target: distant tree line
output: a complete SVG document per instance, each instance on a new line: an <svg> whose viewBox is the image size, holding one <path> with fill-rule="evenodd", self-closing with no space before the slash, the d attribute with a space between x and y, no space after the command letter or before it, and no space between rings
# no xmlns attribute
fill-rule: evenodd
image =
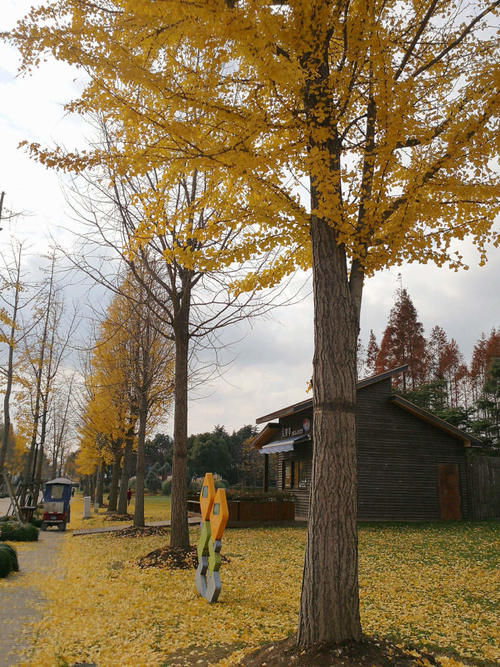
<svg viewBox="0 0 500 667"><path fill-rule="evenodd" d="M246 425L230 433L223 426L217 425L209 432L194 434L188 437L187 482L194 478L202 477L207 471L217 474L230 486L239 485L253 488L263 486L263 467L261 457L250 442L257 431L256 426ZM159 433L145 442L145 486L151 491L158 491L161 486L161 480L167 478L171 474L173 451L173 440L169 435Z"/></svg>
<svg viewBox="0 0 500 667"><path fill-rule="evenodd" d="M438 325L433 326L429 337L425 338L423 325L419 320L417 311L406 289L401 288L396 291L396 297L379 345L372 329L366 349L359 348L358 372L361 376L379 373L404 364L408 364L408 370L398 381L400 390L408 399L458 427L468 431L483 441L484 451L490 454L500 454L500 421L499 417L500 379L500 328L493 328L488 336L483 332L473 349L471 360L468 365L455 339L450 339L444 329Z"/></svg>

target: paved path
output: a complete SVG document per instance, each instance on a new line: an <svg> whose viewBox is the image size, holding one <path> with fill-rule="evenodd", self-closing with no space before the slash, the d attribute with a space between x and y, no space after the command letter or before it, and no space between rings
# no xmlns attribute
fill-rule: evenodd
<svg viewBox="0 0 500 667"><path fill-rule="evenodd" d="M133 527L133 524L121 525L98 528L94 528L75 530L72 532L73 536L77 536L95 534L110 533L119 531L123 529ZM170 527L172 521L169 520L161 522L153 522L149 523L144 527ZM188 517L188 525L199 525L201 517Z"/></svg>
<svg viewBox="0 0 500 667"><path fill-rule="evenodd" d="M2 516L6 514L10 505L10 498L6 497L8 498L0 498L0 516Z"/></svg>
<svg viewBox="0 0 500 667"><path fill-rule="evenodd" d="M33 543L33 547L25 551L18 551L18 556L20 569L19 573L12 573L5 579L0 579L0 667L9 667L16 664L21 658L22 651L31 646L32 638L31 624L41 619L42 615L43 598L38 590L31 586L19 586L27 576L35 572L42 577L46 574L53 575L64 534L52 529L46 532L40 532L38 543Z"/></svg>

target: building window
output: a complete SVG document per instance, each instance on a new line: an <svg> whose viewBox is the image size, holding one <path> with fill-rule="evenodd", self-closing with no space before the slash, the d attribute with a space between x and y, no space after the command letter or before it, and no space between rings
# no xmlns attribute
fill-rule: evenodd
<svg viewBox="0 0 500 667"><path fill-rule="evenodd" d="M306 468L305 461L295 461L295 482L294 487L300 489L306 489L308 482L306 475Z"/></svg>
<svg viewBox="0 0 500 667"><path fill-rule="evenodd" d="M306 466L305 461L297 460L287 460L283 462L283 468L282 489L306 489L308 485L308 481L306 475Z"/></svg>

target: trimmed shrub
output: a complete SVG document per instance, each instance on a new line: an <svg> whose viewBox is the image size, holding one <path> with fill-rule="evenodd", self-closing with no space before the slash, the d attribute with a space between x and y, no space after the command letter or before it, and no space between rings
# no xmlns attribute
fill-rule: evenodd
<svg viewBox="0 0 500 667"><path fill-rule="evenodd" d="M171 479L168 479L163 481L161 486L162 494L168 496L172 495L171 494Z"/></svg>
<svg viewBox="0 0 500 667"><path fill-rule="evenodd" d="M38 518L33 517L30 521L29 523L37 527L38 529L41 525L42 523L42 520Z"/></svg>
<svg viewBox="0 0 500 667"><path fill-rule="evenodd" d="M0 542L0 551L5 551L9 556L11 560L12 570L17 572L19 569L17 554L15 549L9 545Z"/></svg>
<svg viewBox="0 0 500 667"><path fill-rule="evenodd" d="M10 555L6 550L0 549L0 578L6 577L12 570L12 561Z"/></svg>
<svg viewBox="0 0 500 667"><path fill-rule="evenodd" d="M38 540L39 531L37 527L31 524L21 524L17 522L2 522L0 525L0 540L17 541L34 541Z"/></svg>

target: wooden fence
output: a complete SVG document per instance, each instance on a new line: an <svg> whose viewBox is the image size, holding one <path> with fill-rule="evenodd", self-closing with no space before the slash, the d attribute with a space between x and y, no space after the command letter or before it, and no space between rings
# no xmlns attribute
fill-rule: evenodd
<svg viewBox="0 0 500 667"><path fill-rule="evenodd" d="M472 456L467 460L467 468L469 484L469 494L471 514L471 518L475 520L481 520L495 518L500 518L500 457Z"/></svg>

